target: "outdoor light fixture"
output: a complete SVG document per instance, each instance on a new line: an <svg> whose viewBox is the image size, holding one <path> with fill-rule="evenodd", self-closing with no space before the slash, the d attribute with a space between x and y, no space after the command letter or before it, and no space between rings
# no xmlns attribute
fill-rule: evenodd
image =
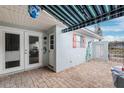
<svg viewBox="0 0 124 93"><path fill-rule="evenodd" d="M28 8L28 12L30 16L34 19L38 17L40 14L41 10L40 6L36 5L29 5Z"/></svg>

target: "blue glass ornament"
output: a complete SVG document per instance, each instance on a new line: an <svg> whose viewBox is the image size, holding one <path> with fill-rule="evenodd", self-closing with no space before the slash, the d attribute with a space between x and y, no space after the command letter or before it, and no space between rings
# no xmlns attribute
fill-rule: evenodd
<svg viewBox="0 0 124 93"><path fill-rule="evenodd" d="M41 9L38 5L29 5L28 8L28 12L30 16L34 19L38 17L40 15Z"/></svg>

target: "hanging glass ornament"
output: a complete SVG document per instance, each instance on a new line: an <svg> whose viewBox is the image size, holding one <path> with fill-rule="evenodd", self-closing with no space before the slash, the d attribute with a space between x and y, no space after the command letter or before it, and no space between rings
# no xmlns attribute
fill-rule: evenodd
<svg viewBox="0 0 124 93"><path fill-rule="evenodd" d="M29 5L28 8L28 12L30 16L34 19L38 17L40 14L41 10L40 6L36 5Z"/></svg>

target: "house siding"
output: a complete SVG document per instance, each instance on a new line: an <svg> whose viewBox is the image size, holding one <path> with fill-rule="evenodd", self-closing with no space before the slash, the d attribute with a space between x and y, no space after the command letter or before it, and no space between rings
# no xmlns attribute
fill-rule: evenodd
<svg viewBox="0 0 124 93"><path fill-rule="evenodd" d="M86 37L86 47L84 48L73 48L73 30L72 32L64 33L60 32L62 31L60 30L64 28L57 26L56 31L56 72L62 71L62 70L75 66L80 64L86 62L86 57L85 59L86 55L86 48L88 44L88 41L90 41L94 39L94 38L87 36Z"/></svg>

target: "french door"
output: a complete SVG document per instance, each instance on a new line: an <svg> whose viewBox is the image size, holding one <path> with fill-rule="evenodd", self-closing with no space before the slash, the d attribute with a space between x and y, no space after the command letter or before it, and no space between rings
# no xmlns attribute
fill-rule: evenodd
<svg viewBox="0 0 124 93"><path fill-rule="evenodd" d="M8 73L20 70L23 70L24 68L24 53L23 55L24 51L23 53L24 49L24 41L23 43L24 39L24 35L23 32L17 31L5 31L3 32L2 33L2 40L3 38L2 43L2 48L3 46L2 50L3 49L2 51L3 55L2 53L3 57L2 56L3 60L3 73Z"/></svg>
<svg viewBox="0 0 124 93"><path fill-rule="evenodd" d="M42 45L41 38L41 33L35 32L25 32L25 69L29 69L36 68L42 65L42 51L41 53L42 48L41 43Z"/></svg>
<svg viewBox="0 0 124 93"><path fill-rule="evenodd" d="M15 72L19 71L23 70L22 71L35 68L42 66L42 49L41 51L42 47L42 34L39 32L29 32L14 29L3 29L1 30L0 28L0 74Z"/></svg>
<svg viewBox="0 0 124 93"><path fill-rule="evenodd" d="M49 66L53 68L54 68L55 64L55 34L53 33L52 32L49 36Z"/></svg>

